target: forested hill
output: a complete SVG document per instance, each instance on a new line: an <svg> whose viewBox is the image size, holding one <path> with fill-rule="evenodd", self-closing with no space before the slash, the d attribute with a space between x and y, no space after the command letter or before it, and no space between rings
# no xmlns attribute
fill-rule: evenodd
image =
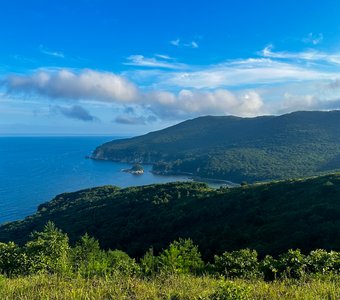
<svg viewBox="0 0 340 300"><path fill-rule="evenodd" d="M49 219L70 236L71 242L77 240L86 232L98 239L103 248L120 249L134 256L141 256L153 245L155 253L179 237L192 239L199 247L204 257L209 259L214 254L220 254L225 251L246 248L256 249L260 254L277 254L292 248L299 248L304 251L321 248L340 251L340 173L307 179L282 181L262 184L248 185L236 188L213 190L200 183L172 183L122 189L110 186L98 187L77 192L61 194L51 201L41 205L37 213L21 221L13 222L0 227L0 242L12 240L19 243L24 243L33 230L41 230Z"/></svg>
<svg viewBox="0 0 340 300"><path fill-rule="evenodd" d="M149 133L145 135L132 138L113 141L98 147L93 153L92 158L128 162L153 163L155 172L164 173L189 173L202 177L224 179L239 182L245 180L250 182L263 180L280 179L314 175L336 170L340 170L340 111L323 112L315 111L313 112L299 112L278 116L267 116L252 118L242 118L230 116L218 117L209 116L196 118L159 131Z"/></svg>

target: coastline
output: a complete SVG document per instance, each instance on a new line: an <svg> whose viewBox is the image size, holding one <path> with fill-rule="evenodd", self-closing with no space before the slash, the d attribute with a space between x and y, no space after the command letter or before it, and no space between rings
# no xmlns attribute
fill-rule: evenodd
<svg viewBox="0 0 340 300"><path fill-rule="evenodd" d="M239 187L240 185L239 183L233 182L229 180L216 178L210 178L197 176L190 172L171 172L173 171L163 172L151 170L150 172L155 175L164 176L188 176L188 179L197 182L203 182L209 184L218 184L225 185L229 187ZM127 163L133 165L135 162L128 161L116 159L116 160L112 159L93 157L95 156L90 155L85 157L89 159L104 161L113 162ZM136 175L140 175L144 173L141 173L135 174L134 172L129 169L123 169L120 171L130 173ZM141 163L144 165L149 165L153 166L155 164L151 163Z"/></svg>

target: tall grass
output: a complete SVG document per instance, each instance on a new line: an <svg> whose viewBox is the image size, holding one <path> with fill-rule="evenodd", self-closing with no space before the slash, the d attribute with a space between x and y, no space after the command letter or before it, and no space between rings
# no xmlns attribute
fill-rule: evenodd
<svg viewBox="0 0 340 300"><path fill-rule="evenodd" d="M54 275L35 275L24 277L12 278L0 277L0 299L23 299L27 300L44 299L143 299L161 299L184 300L195 299L199 300L216 299L269 299L292 300L296 299L325 300L335 300L340 299L340 276L333 276L295 280L289 279L267 282L260 280L249 281L240 279L232 281L207 276L179 275L160 275L154 278L141 278L117 274L109 277L88 279L80 278L65 278Z"/></svg>

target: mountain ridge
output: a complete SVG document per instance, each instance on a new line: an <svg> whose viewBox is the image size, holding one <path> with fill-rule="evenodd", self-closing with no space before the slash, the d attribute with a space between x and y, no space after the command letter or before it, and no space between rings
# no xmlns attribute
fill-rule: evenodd
<svg viewBox="0 0 340 300"><path fill-rule="evenodd" d="M232 116L205 116L185 121L167 128L132 138L117 140L103 144L93 151L92 158L97 159L119 161L131 163L135 162L153 164L153 171L160 174L171 174L182 173L191 174L195 176L227 180L238 182L245 180L252 182L257 181L316 175L340 170L340 110L326 112L322 111L303 111L277 116L262 116L251 118L244 118Z"/></svg>

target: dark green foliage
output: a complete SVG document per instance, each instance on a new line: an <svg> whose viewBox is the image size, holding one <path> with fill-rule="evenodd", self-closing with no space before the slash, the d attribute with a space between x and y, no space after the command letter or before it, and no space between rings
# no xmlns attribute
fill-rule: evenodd
<svg viewBox="0 0 340 300"><path fill-rule="evenodd" d="M280 179L314 175L340 169L340 111L322 112L297 112L280 116L270 116L251 118L241 118L228 116L220 117L206 116L187 121L165 129L129 139L116 140L102 145L95 150L92 157L96 159L101 159L128 162L152 163L154 172L163 174L180 173L209 178L216 178L239 182L245 181L252 182L261 180Z"/></svg>
<svg viewBox="0 0 340 300"><path fill-rule="evenodd" d="M339 271L340 269L340 253L338 252L332 251L328 252L322 249L316 249L318 250L311 251L308 257L306 258L307 268L309 272L314 273L324 274L330 272Z"/></svg>
<svg viewBox="0 0 340 300"><path fill-rule="evenodd" d="M28 258L22 249L13 242L7 243L0 243L0 274L5 274L9 276L13 276L21 274L27 274Z"/></svg>
<svg viewBox="0 0 340 300"><path fill-rule="evenodd" d="M166 246L171 241L180 237L189 237L199 244L204 256L211 256L216 253L247 247L256 249L262 254L270 253L277 254L293 247L309 251L316 248L339 249L339 207L338 194L340 190L340 175L333 175L313 179L281 182L240 188L214 191L201 184L179 183L133 188L122 190L107 187L60 195L53 201L45 205L46 210L21 222L16 222L0 227L0 237L4 240L14 240L19 242L20 235L27 234L33 229L41 229L48 219L52 219L60 227L70 235L73 242L86 231L100 240L105 248L119 248L134 256L141 256L150 246L154 246L156 253ZM328 181L335 182L331 187L323 185ZM156 223L158 230L154 230Z"/></svg>
<svg viewBox="0 0 340 300"><path fill-rule="evenodd" d="M30 233L35 230L42 230L47 221L51 220L69 236L72 245L86 233L98 240L103 249L119 249L136 258L141 258L149 248L153 247L155 256L171 242L180 238L189 238L198 245L204 259L212 261L215 254L220 255L224 252L246 248L255 249L261 258L268 253L275 256L292 248L299 248L304 254L314 249L340 250L340 173L314 178L249 185L237 188L213 190L201 183L172 183L122 189L107 186L70 193L61 194L51 201L42 205L36 214L21 221L13 222L0 227L0 241L13 241L21 245L25 243Z"/></svg>
<svg viewBox="0 0 340 300"><path fill-rule="evenodd" d="M134 164L131 169L131 171L144 171L144 169L142 165L137 163L138 164Z"/></svg>
<svg viewBox="0 0 340 300"><path fill-rule="evenodd" d="M259 277L260 274L259 269L259 265L257 257L257 253L255 250L245 249L231 252L225 252L220 256L215 255L214 260L214 270L219 274L221 274L229 278L254 278Z"/></svg>

